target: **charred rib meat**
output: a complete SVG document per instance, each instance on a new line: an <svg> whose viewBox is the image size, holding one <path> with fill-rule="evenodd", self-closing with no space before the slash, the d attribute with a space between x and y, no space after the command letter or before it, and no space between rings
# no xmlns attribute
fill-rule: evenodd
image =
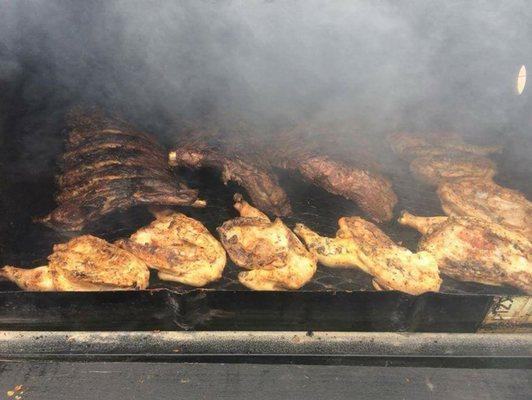
<svg viewBox="0 0 532 400"><path fill-rule="evenodd" d="M262 145L263 151L271 164L279 168L297 172L306 180L334 194L339 195L353 201L366 213L373 219L379 222L391 220L393 213L393 208L397 202L397 198L390 181L377 171L380 165L373 155L361 154L360 149L355 149L356 145L352 131L342 124L307 123L299 125L293 129L277 133L277 137L270 143ZM326 135L319 133L324 131L331 134ZM345 136L342 141L340 133Z"/></svg>
<svg viewBox="0 0 532 400"><path fill-rule="evenodd" d="M99 114L76 114L68 120L72 130L67 138L66 151L61 158L61 173L58 179L59 191L55 199L60 205L41 221L55 228L71 231L83 230L88 224L111 212L139 205L197 205L197 191L190 189L176 179L168 168L164 151L149 135L135 130L126 124L116 119L106 118Z"/></svg>
<svg viewBox="0 0 532 400"><path fill-rule="evenodd" d="M326 156L314 156L308 155L278 164L290 169L297 171L307 180L334 194L339 195L353 201L373 219L379 222L391 220L393 214L393 208L397 202L397 198L389 181L380 174L365 169L354 167Z"/></svg>
<svg viewBox="0 0 532 400"><path fill-rule="evenodd" d="M221 171L222 177L225 184L230 181L234 181L245 189L249 195L254 206L269 214L277 216L286 216L291 214L291 207L287 195L280 186L277 178L270 169L257 163L245 159L241 156L234 153L230 155L221 150L214 150L205 145L187 145L177 148L169 153L169 163L173 166L181 166L195 169L207 167L215 168Z"/></svg>

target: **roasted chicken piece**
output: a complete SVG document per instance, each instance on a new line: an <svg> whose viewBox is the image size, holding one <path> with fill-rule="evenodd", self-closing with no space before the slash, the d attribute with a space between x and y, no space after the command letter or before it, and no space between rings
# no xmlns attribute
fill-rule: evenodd
<svg viewBox="0 0 532 400"><path fill-rule="evenodd" d="M61 173L58 177L59 190L56 196L58 207L40 221L56 229L72 231L80 231L91 223L112 212L142 205L184 205L201 206L205 203L197 200L197 190L192 190L174 176L168 168L165 151L152 137L135 129L116 118L108 118L97 112L92 114L79 112L70 114L67 120L71 130L66 141L66 150L61 159Z"/></svg>
<svg viewBox="0 0 532 400"><path fill-rule="evenodd" d="M497 170L495 164L487 158L471 154L461 153L451 153L453 154L426 156L417 158L412 161L410 165L410 169L415 178L429 185L437 185L445 181L470 177L489 179L495 175Z"/></svg>
<svg viewBox="0 0 532 400"><path fill-rule="evenodd" d="M295 233L302 238L311 252L315 254L323 265L335 268L358 268L372 276L375 288L379 290L396 290L415 295L430 291L438 292L441 282L437 263L432 255L424 251L413 253L409 250L396 244L375 225L359 217L341 217L339 221L339 229L335 238L322 237L304 225L296 224Z"/></svg>
<svg viewBox="0 0 532 400"><path fill-rule="evenodd" d="M393 151L400 157L406 160L411 160L418 157L428 156L445 155L452 153L466 153L485 156L494 153L500 152L503 148L499 145L479 146L466 143L462 137L458 134L453 132L442 132L416 133L398 132L388 136L388 140Z"/></svg>
<svg viewBox="0 0 532 400"><path fill-rule="evenodd" d="M199 287L206 285L221 278L223 270L226 264L226 255L222 246L199 221L180 213L163 212L158 214L156 220L146 227L140 229L128 239L119 241L115 243L140 258L151 268L158 270L159 279L178 282L192 286Z"/></svg>
<svg viewBox="0 0 532 400"><path fill-rule="evenodd" d="M246 160L237 154L226 154L222 151L212 149L207 146L196 143L179 147L169 153L169 163L173 166L181 166L195 169L207 167L215 168L221 171L224 184L233 181L245 189L251 198L253 205L262 210L276 216L286 216L291 214L291 207L287 195L281 187L275 174L268 168L250 160Z"/></svg>
<svg viewBox="0 0 532 400"><path fill-rule="evenodd" d="M225 248L229 256L236 265L249 271L239 273L238 278L243 285L253 290L275 290L298 289L311 280L317 268L317 258L309 252L293 232L278 218L272 223L267 216L244 201L240 195L235 195L235 207L241 216L232 220L227 221L218 229L222 244Z"/></svg>
<svg viewBox="0 0 532 400"><path fill-rule="evenodd" d="M102 239L88 235L84 235L73 239L66 243L54 245L53 252L48 258L49 265L32 269L26 269L7 266L0 269L0 275L16 284L24 290L37 291L98 291L144 289L149 285L149 271L145 263L134 255Z"/></svg>
<svg viewBox="0 0 532 400"><path fill-rule="evenodd" d="M399 223L412 227L424 234L417 248L421 251L427 251L434 256L442 273L458 280L475 282L492 285L507 285L516 287L532 295L532 246L529 240L520 233L507 229L501 225L472 217L417 217L406 212L399 218Z"/></svg>
<svg viewBox="0 0 532 400"><path fill-rule="evenodd" d="M520 192L503 187L490 180L482 179L463 179L455 181L444 182L439 186L437 191L444 211L447 215L475 217L486 221L500 224L522 233L530 240L532 236L532 203Z"/></svg>

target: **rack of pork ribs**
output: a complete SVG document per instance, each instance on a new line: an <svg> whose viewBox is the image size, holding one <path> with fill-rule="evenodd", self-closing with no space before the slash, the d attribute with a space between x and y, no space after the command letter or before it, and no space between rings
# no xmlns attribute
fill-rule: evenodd
<svg viewBox="0 0 532 400"><path fill-rule="evenodd" d="M277 168L287 170L329 192L346 198L356 203L369 217L378 222L391 220L397 199L390 181L378 172L379 165L360 151L353 157L353 148L338 149L339 144L336 139L323 140L327 136L308 134L318 129L313 125L299 125L293 129L277 133L267 134L253 132L253 127L240 124L237 128L228 130L222 132L218 129L192 132L187 132L187 141L175 147L169 156L170 164L192 168L213 167L221 170L224 181L232 180L238 183L247 190L254 205L265 212L278 216L288 215L291 210L289 201L272 168ZM328 127L334 131L338 126Z"/></svg>
<svg viewBox="0 0 532 400"><path fill-rule="evenodd" d="M244 188L248 194L254 206L271 215L280 216L286 216L292 213L290 202L285 192L281 187L277 177L267 164L229 147L215 141L203 139L197 139L192 141L190 140L175 147L169 154L169 165L194 169L205 168L213 168L219 170L224 184L232 181Z"/></svg>
<svg viewBox="0 0 532 400"><path fill-rule="evenodd" d="M69 131L65 146L65 151L60 160L60 173L57 177L58 191L56 195L57 208L39 221L58 230L75 231L83 230L86 226L115 211L128 209L135 206L144 205L180 206L184 205L201 206L197 191L189 188L177 179L168 167L166 151L148 134L140 132L116 117L109 117L98 111L87 113L74 111L67 116L66 121Z"/></svg>

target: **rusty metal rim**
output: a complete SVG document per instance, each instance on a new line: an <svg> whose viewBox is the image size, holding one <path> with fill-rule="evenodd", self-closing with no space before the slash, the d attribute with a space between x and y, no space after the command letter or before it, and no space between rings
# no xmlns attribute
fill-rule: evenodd
<svg viewBox="0 0 532 400"><path fill-rule="evenodd" d="M343 332L283 332L229 331L192 332L174 331L148 332L54 332L20 331L0 331L0 357L5 359L30 356L65 355L77 356L112 355L148 355L171 356L198 355L238 355L323 356L384 357L498 357L532 358L532 335L528 334L393 333Z"/></svg>

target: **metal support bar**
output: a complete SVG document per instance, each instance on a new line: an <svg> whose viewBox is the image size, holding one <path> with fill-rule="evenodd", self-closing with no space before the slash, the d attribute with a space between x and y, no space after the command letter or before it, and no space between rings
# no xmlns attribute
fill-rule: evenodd
<svg viewBox="0 0 532 400"><path fill-rule="evenodd" d="M0 331L0 357L7 358L41 357L62 355L69 356L95 356L99 355L112 356L129 355L133 356L234 355L252 356L256 355L281 356L340 356L363 357L499 357L528 358L532 357L532 334L458 334L436 333L377 333L355 332L315 332L311 334L304 332L234 332L184 332L180 331L142 332L46 332L24 331Z"/></svg>

